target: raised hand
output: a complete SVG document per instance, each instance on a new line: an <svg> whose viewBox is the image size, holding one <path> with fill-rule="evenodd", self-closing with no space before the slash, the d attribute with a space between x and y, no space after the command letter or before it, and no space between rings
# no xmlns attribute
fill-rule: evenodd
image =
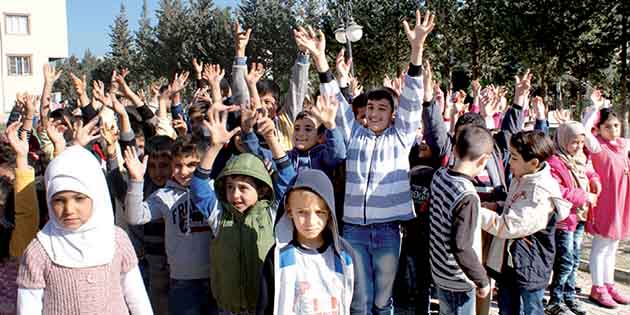
<svg viewBox="0 0 630 315"><path fill-rule="evenodd" d="M70 76L73 83L73 86L77 94L81 96L86 94L87 82L85 73L81 78L80 78L75 75L74 73L70 72Z"/></svg>
<svg viewBox="0 0 630 315"><path fill-rule="evenodd" d="M272 119L267 117L262 117L264 118L259 119L257 123L258 127L257 132L259 134L269 143L273 141L275 142L276 140L276 128L274 123Z"/></svg>
<svg viewBox="0 0 630 315"><path fill-rule="evenodd" d="M84 147L88 145L91 142L99 138L100 136L100 129L97 125L98 121L100 120L100 116L96 116L96 117L86 124L84 125L82 120L80 119L77 120L76 125L74 129L74 143Z"/></svg>
<svg viewBox="0 0 630 315"><path fill-rule="evenodd" d="M179 118L176 118L172 120L173 129L175 129L175 130L179 136L185 135L187 132L188 128L185 121L183 119Z"/></svg>
<svg viewBox="0 0 630 315"><path fill-rule="evenodd" d="M339 106L339 102L334 95L319 95L316 104L310 108L309 113L314 117L328 129L334 129L336 126L335 120L337 111Z"/></svg>
<svg viewBox="0 0 630 315"><path fill-rule="evenodd" d="M24 93L21 98L21 102L23 102L23 104L25 112L25 117L28 118L30 117L32 120L32 118L35 113L37 108L36 107L37 98L35 95L31 95L27 93Z"/></svg>
<svg viewBox="0 0 630 315"><path fill-rule="evenodd" d="M186 71L182 73L176 73L172 82L169 86L170 90L171 93L174 94L179 92L185 88L187 84L187 82L189 75L189 73L190 72Z"/></svg>
<svg viewBox="0 0 630 315"><path fill-rule="evenodd" d="M204 66L203 75L203 79L207 81L210 85L213 85L220 86L220 83L223 78L225 74L225 72L221 67L220 65L216 64L207 64Z"/></svg>
<svg viewBox="0 0 630 315"><path fill-rule="evenodd" d="M240 127L237 127L230 131L227 131L226 126L228 111L216 110L211 108L207 113L208 119L203 121L205 128L210 132L211 136L211 146L222 146L230 141L230 139L240 131Z"/></svg>
<svg viewBox="0 0 630 315"><path fill-rule="evenodd" d="M531 87L531 80L533 75L528 68L522 77L515 76L515 90L514 103L524 108L527 106Z"/></svg>
<svg viewBox="0 0 630 315"><path fill-rule="evenodd" d="M240 23L236 21L233 25L233 30L235 42L236 57L245 57L245 51L247 46L250 39L251 32L251 28L245 30L241 30Z"/></svg>
<svg viewBox="0 0 630 315"><path fill-rule="evenodd" d="M345 48L342 48L337 55L336 60L336 69L338 76L338 80L341 86L346 86L349 82L351 67L352 63L352 59L350 58L346 61L345 54Z"/></svg>
<svg viewBox="0 0 630 315"><path fill-rule="evenodd" d="M537 96L531 101L536 120L545 120L546 118L546 110L543 98L539 96Z"/></svg>
<svg viewBox="0 0 630 315"><path fill-rule="evenodd" d="M198 62L196 58L193 58L192 62L194 70L195 70L196 78L198 80L202 78L202 73L204 69L204 63L202 62Z"/></svg>
<svg viewBox="0 0 630 315"><path fill-rule="evenodd" d="M257 106L243 106L241 109L241 130L245 133L249 133L252 129L258 119L262 118L262 114L257 111Z"/></svg>
<svg viewBox="0 0 630 315"><path fill-rule="evenodd" d="M58 80L61 75L63 71L61 69L56 71L56 70L51 67L48 63L45 63L43 67L44 80L46 84L51 84Z"/></svg>
<svg viewBox="0 0 630 315"><path fill-rule="evenodd" d="M349 83L353 97L355 97L363 93L363 86L361 85L356 77L352 76L350 79Z"/></svg>
<svg viewBox="0 0 630 315"><path fill-rule="evenodd" d="M251 68L245 77L247 83L251 86L255 86L259 80L264 76L265 70L264 65L261 63L251 63Z"/></svg>
<svg viewBox="0 0 630 315"><path fill-rule="evenodd" d="M142 162L139 160L138 156L134 147L128 146L125 150L123 155L125 163L129 176L131 180L136 182L144 180L144 175L146 171L148 159L148 155L145 155Z"/></svg>
<svg viewBox="0 0 630 315"><path fill-rule="evenodd" d="M19 133L20 129L22 126L22 122L16 121L7 127L5 133L7 139L12 148L18 157L26 159L28 154L29 147L28 139L25 132Z"/></svg>
<svg viewBox="0 0 630 315"><path fill-rule="evenodd" d="M479 105L482 116L487 117L493 117L499 110L499 99L497 98L496 89L492 84L481 91L481 95L479 99Z"/></svg>
<svg viewBox="0 0 630 315"><path fill-rule="evenodd" d="M46 125L46 132L49 138L55 147L55 151L61 152L66 146L66 141L64 137L62 132L58 129L61 122L57 122L52 118L48 118L48 122Z"/></svg>
<svg viewBox="0 0 630 315"><path fill-rule="evenodd" d="M473 97L478 97L481 90L481 85L479 79L475 79L477 80L473 80L471 84L471 88Z"/></svg>
<svg viewBox="0 0 630 315"><path fill-rule="evenodd" d="M406 34L411 47L412 52L411 57L411 63L415 65L422 65L422 55L424 47L424 43L428 34L433 30L435 17L430 11L426 11L424 19L421 18L421 14L419 10L416 10L416 23L412 30L407 21L403 21L403 27Z"/></svg>
<svg viewBox="0 0 630 315"><path fill-rule="evenodd" d="M328 65L325 54L326 43L324 33L320 30L314 31L309 25L308 29L301 27L294 31L294 35L296 42L298 46L308 50L315 60L316 66L319 72L324 72L328 70Z"/></svg>
<svg viewBox="0 0 630 315"><path fill-rule="evenodd" d="M431 65L429 61L425 61L425 64L423 70L424 95L424 102L430 102L433 98L434 94L433 85L432 72Z"/></svg>
<svg viewBox="0 0 630 315"><path fill-rule="evenodd" d="M570 110L564 109L560 110L557 110L553 112L553 115L556 120L561 124L571 121L571 114Z"/></svg>
<svg viewBox="0 0 630 315"><path fill-rule="evenodd" d="M110 107L112 106L110 97L106 96L104 91L105 89L104 84L102 81L94 80L92 82L92 88L93 86L92 93L93 97L98 101L104 104L105 106Z"/></svg>
<svg viewBox="0 0 630 315"><path fill-rule="evenodd" d="M118 128L115 123L108 126L103 126L100 131L103 138L107 144L106 152L108 157L114 157L116 154L116 144L119 138L120 133Z"/></svg>

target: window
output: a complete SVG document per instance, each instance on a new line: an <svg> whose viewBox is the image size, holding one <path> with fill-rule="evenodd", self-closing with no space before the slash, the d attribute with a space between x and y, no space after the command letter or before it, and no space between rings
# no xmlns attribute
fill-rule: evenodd
<svg viewBox="0 0 630 315"><path fill-rule="evenodd" d="M5 15L6 27L6 33L8 34L29 35L29 17L26 15Z"/></svg>
<svg viewBox="0 0 630 315"><path fill-rule="evenodd" d="M8 65L9 75L17 75L21 76L26 75L31 75L31 56L8 56Z"/></svg>

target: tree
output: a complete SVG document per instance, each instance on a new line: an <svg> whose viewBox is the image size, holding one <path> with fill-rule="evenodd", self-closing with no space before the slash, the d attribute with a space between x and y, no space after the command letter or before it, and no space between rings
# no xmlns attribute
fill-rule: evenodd
<svg viewBox="0 0 630 315"><path fill-rule="evenodd" d="M131 66L132 72L141 83L146 86L151 81L155 79L155 74L151 62L154 58L155 41L154 30L151 25L150 17L148 7L147 0L143 0L142 12L139 21L139 26L137 31L135 32L134 41L136 49L134 57L134 61Z"/></svg>
<svg viewBox="0 0 630 315"><path fill-rule="evenodd" d="M129 31L128 20L126 13L126 9L123 3L121 3L119 14L115 18L114 23L110 28L110 51L108 55L109 61L113 66L115 68L127 67L132 64L132 59L134 51L133 41Z"/></svg>
<svg viewBox="0 0 630 315"><path fill-rule="evenodd" d="M193 54L190 50L189 40L191 39L191 21L188 8L182 4L180 0L161 0L159 8L157 11L157 24L155 32L155 39L154 54L151 60L152 70L157 74L171 77L177 71L189 68L189 64Z"/></svg>

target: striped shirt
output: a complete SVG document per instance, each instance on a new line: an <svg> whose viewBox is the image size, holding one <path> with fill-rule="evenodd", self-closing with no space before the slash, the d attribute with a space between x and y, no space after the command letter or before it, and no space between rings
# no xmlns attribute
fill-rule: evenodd
<svg viewBox="0 0 630 315"><path fill-rule="evenodd" d="M472 182L464 177L451 175L445 167L436 172L431 185L430 220L430 255L432 275L437 286L450 291L468 291L477 287L474 283L464 272L456 260L452 246L455 242L454 221L454 209L466 198L472 198L480 208L479 200ZM480 216L476 216L476 223L472 230L475 232L469 237L473 238L472 245L477 257L481 257L481 226Z"/></svg>
<svg viewBox="0 0 630 315"><path fill-rule="evenodd" d="M401 94L399 106L393 123L380 136L356 122L352 109L343 96L335 80L320 85L321 95L336 95L340 103L336 119L336 123L343 136L347 148L346 171L346 190L343 221L350 224L365 225L412 219L414 215L409 182L409 165L408 156L415 139L416 130L421 125L421 106L424 93L422 77L413 77L406 75L404 88Z"/></svg>

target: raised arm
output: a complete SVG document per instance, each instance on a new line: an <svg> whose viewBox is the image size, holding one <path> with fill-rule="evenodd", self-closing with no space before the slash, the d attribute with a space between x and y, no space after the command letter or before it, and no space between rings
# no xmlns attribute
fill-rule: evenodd
<svg viewBox="0 0 630 315"><path fill-rule="evenodd" d="M299 53L296 62L292 68L292 72L289 84L287 103L285 106L285 110L291 121L295 121L297 114L303 110L303 103L308 90L308 83L309 79L308 77L310 65L309 54L308 50L306 47L298 45Z"/></svg>
<svg viewBox="0 0 630 315"><path fill-rule="evenodd" d="M125 212L127 222L132 225L141 225L164 217L170 210L155 193L147 198L147 200L143 201L144 176L148 159L148 156L144 156L143 161L139 161L135 148L128 147L124 153L125 164L129 174L129 179L128 190L125 199Z"/></svg>
<svg viewBox="0 0 630 315"><path fill-rule="evenodd" d="M422 114L423 136L436 159L442 157L450 152L450 142L447 127L443 120L442 109L435 100L439 98L443 99L443 94L438 85L433 83L432 78L432 71L431 66L427 60L423 72L424 93Z"/></svg>
<svg viewBox="0 0 630 315"><path fill-rule="evenodd" d="M585 118L583 123L586 131L585 138L585 144L588 150L592 153L597 153L601 152L601 147L599 142L595 136L592 132L599 117L599 111L598 107L594 106L590 112L585 113Z"/></svg>
<svg viewBox="0 0 630 315"><path fill-rule="evenodd" d="M234 99L233 104L248 105L250 97L245 78L247 74L247 60L245 56L245 51L251 35L251 29L243 30L242 31L239 23L235 22L233 27L233 31L235 43L235 51L236 49L235 59L232 71L232 98Z"/></svg>
<svg viewBox="0 0 630 315"><path fill-rule="evenodd" d="M310 109L310 113L326 128L325 136L326 135L324 162L329 168L334 168L346 159L346 147L343 141L343 139L336 125L336 115L338 111L339 103L335 96L325 96L319 95L317 103Z"/></svg>

